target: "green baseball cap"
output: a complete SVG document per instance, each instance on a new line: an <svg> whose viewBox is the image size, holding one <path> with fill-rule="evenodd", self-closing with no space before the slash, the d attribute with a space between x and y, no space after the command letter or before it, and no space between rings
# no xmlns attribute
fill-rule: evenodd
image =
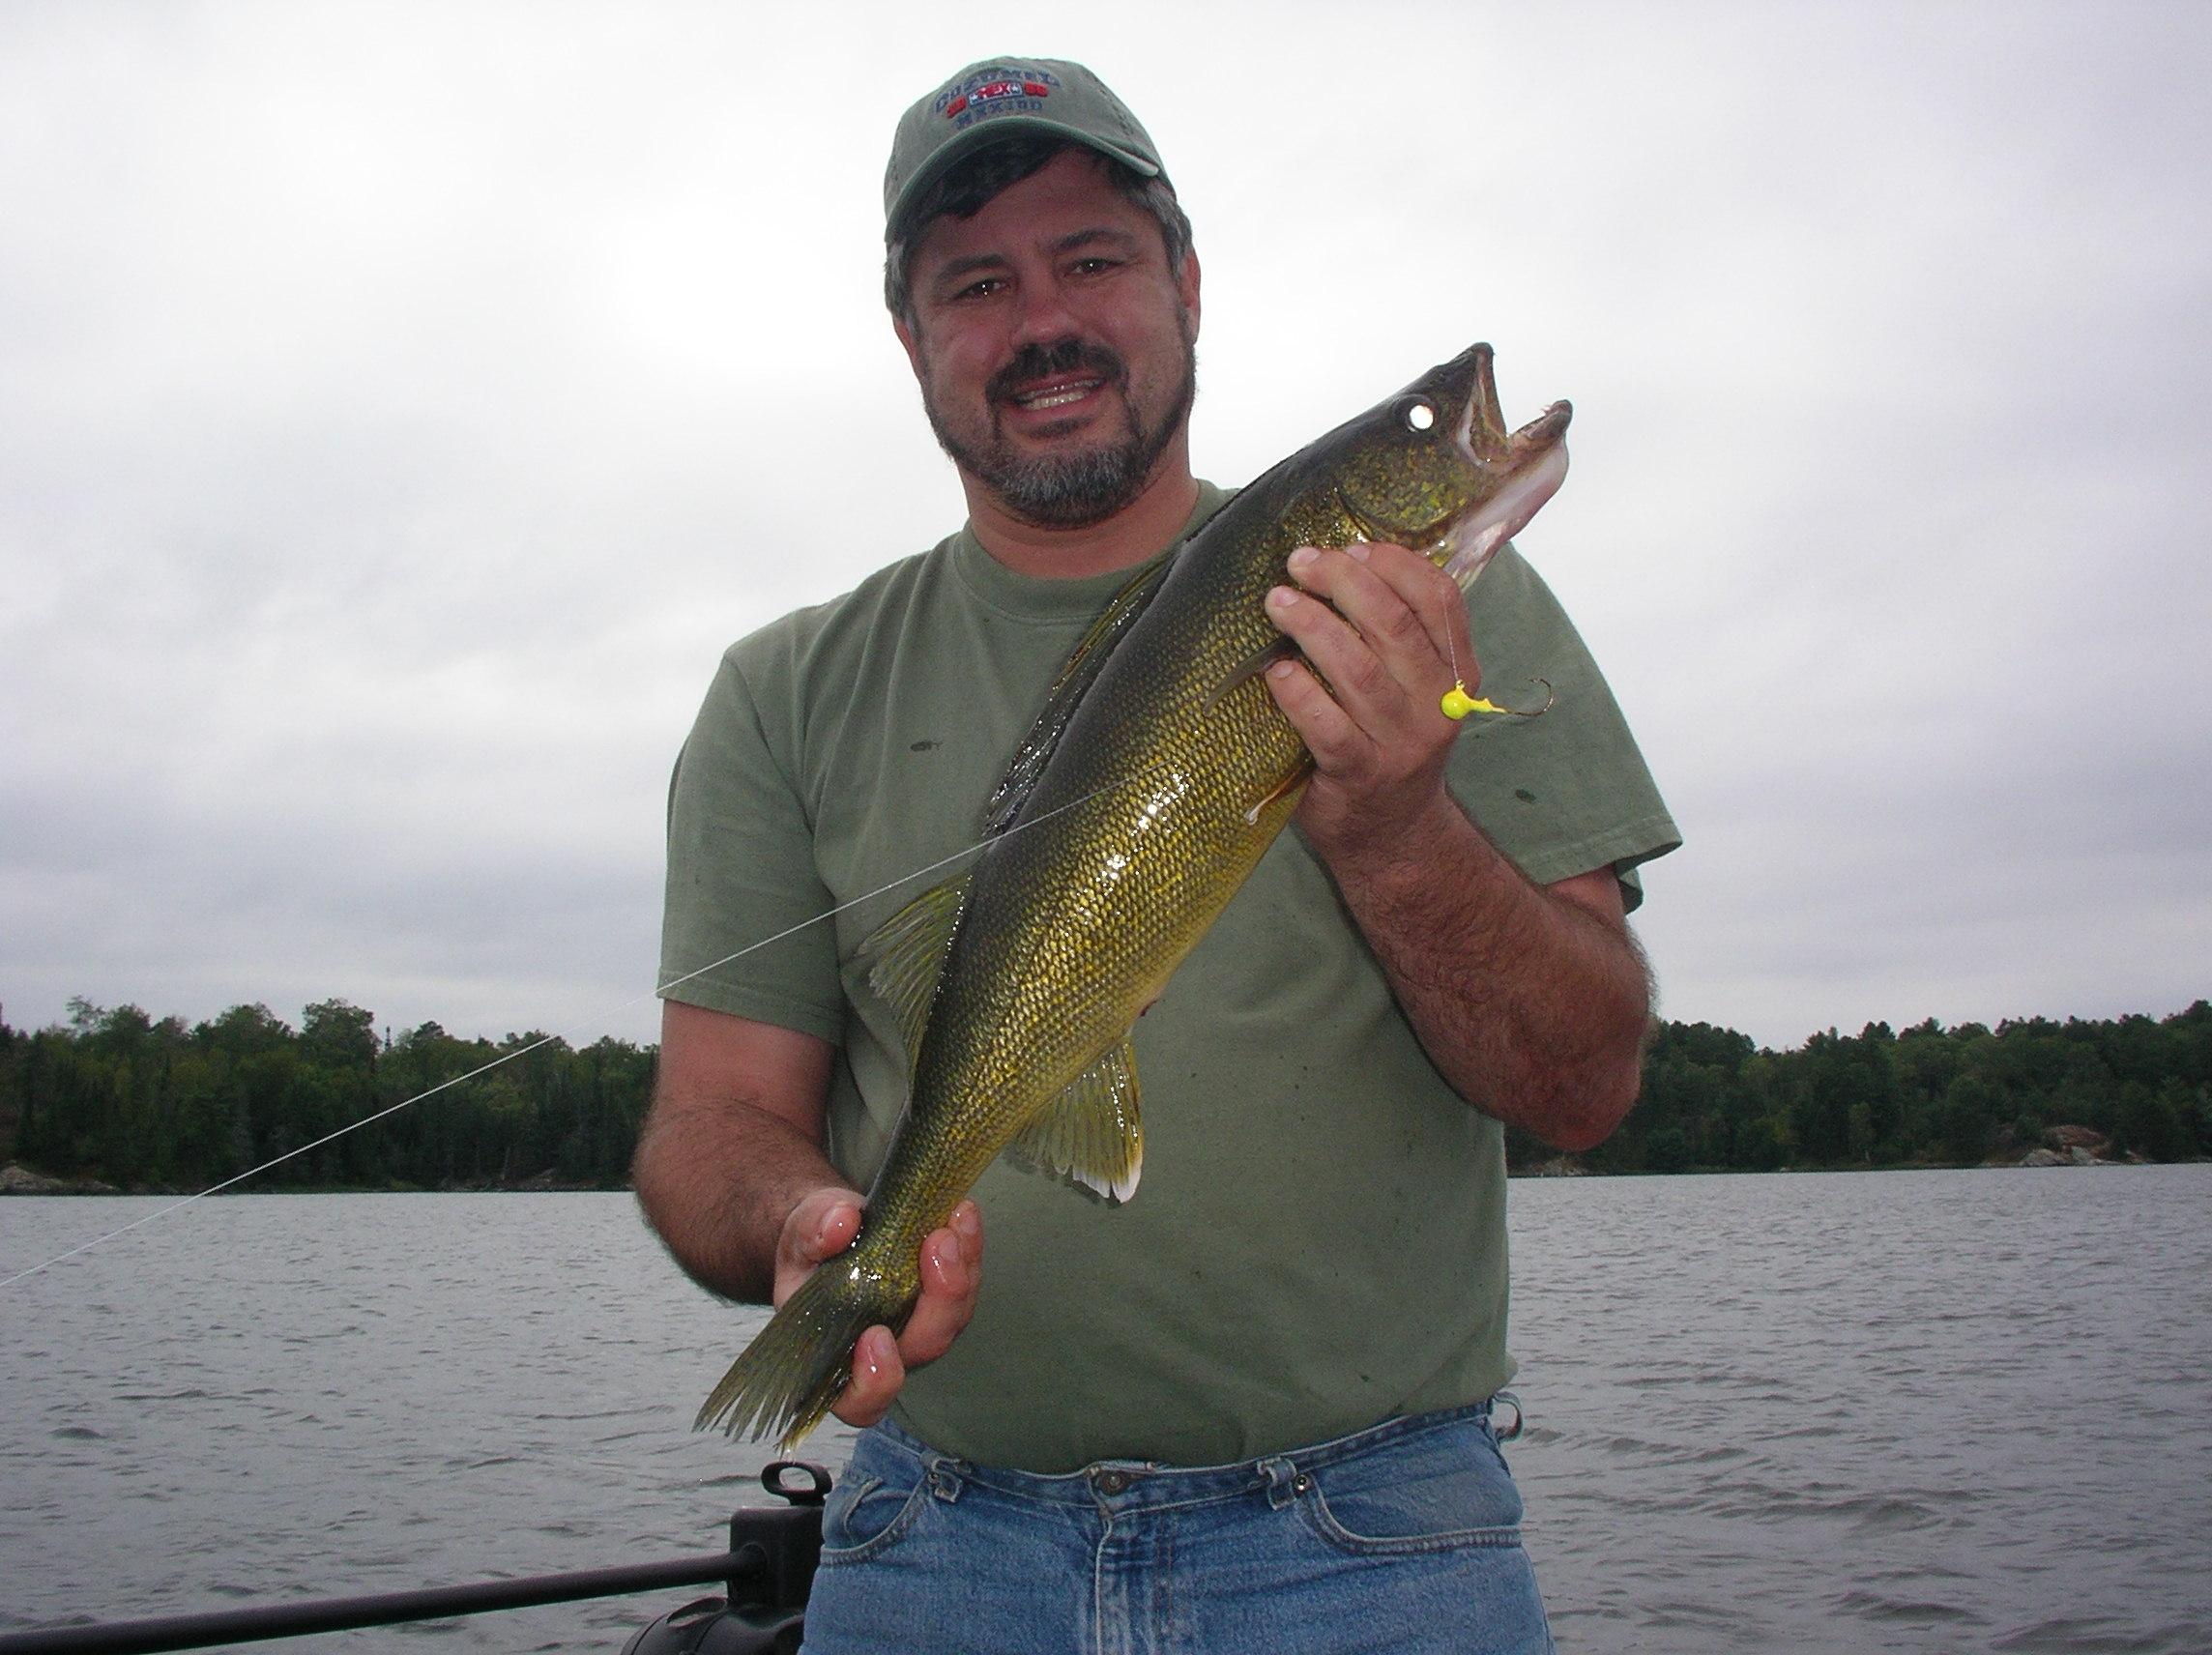
<svg viewBox="0 0 2212 1655"><path fill-rule="evenodd" d="M1079 64L1060 60L1001 57L973 64L909 108L898 124L885 181L887 240L922 189L978 146L1024 131L1059 136L1084 144L1130 167L1142 176L1166 178L1153 142L1129 110L1096 75Z"/></svg>

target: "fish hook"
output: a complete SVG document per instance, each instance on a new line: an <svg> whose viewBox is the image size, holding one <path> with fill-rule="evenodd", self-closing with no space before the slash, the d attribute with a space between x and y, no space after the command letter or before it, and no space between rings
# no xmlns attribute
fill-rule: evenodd
<svg viewBox="0 0 2212 1655"><path fill-rule="evenodd" d="M1537 717L1550 711L1557 698L1556 690L1549 681L1539 678L1530 681L1543 685L1548 694L1543 707L1528 710L1500 706L1487 698L1471 696L1461 680L1455 680L1454 685L1441 696L1440 705L1443 715L1456 722L1474 712L1528 718Z"/></svg>

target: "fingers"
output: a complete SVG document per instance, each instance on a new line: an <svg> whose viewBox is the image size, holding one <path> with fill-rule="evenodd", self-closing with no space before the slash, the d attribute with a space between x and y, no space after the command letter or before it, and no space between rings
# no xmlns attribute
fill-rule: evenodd
<svg viewBox="0 0 2212 1655"><path fill-rule="evenodd" d="M902 1360L911 1367L924 1364L944 1354L973 1317L979 1288L982 1242L979 1216L974 1202L962 1202L946 1226L926 1236L920 1251L922 1292L897 1342Z"/></svg>
<svg viewBox="0 0 2212 1655"><path fill-rule="evenodd" d="M1380 543L1334 550L1299 549L1288 562L1296 585L1274 588L1267 598L1270 617L1298 646L1306 663L1280 663L1268 674L1278 701L1324 770L1356 771L1382 761L1382 751L1412 740L1426 748L1449 732L1439 706L1442 693L1458 681L1472 691L1480 682L1459 589L1441 570L1404 547Z"/></svg>
<svg viewBox="0 0 2212 1655"><path fill-rule="evenodd" d="M863 1429L877 1422L888 1413L904 1382L905 1369L889 1328L878 1324L865 1330L856 1345L853 1359L853 1379L830 1411L848 1425Z"/></svg>
<svg viewBox="0 0 2212 1655"><path fill-rule="evenodd" d="M1285 587L1270 595L1270 608L1357 719L1363 703L1387 708L1402 695L1433 700L1459 679L1473 690L1479 676L1468 631L1464 598L1455 582L1428 560L1400 546L1377 542L1325 551L1302 547L1289 559L1289 571L1312 603L1299 604L1296 590Z"/></svg>
<svg viewBox="0 0 2212 1655"><path fill-rule="evenodd" d="M894 1338L888 1326L871 1326L855 1345L852 1381L831 1411L857 1429L871 1425L888 1413L910 1372L945 1354L973 1317L979 1286L983 1243L979 1213L972 1200L957 1206L946 1226L929 1234L920 1248L921 1292L902 1332Z"/></svg>
<svg viewBox="0 0 2212 1655"><path fill-rule="evenodd" d="M1479 681L1460 589L1442 571L1404 547L1375 542L1337 550L1302 548L1288 561L1295 586L1276 587L1267 596L1268 615L1298 647L1303 660L1278 663L1267 672L1269 689L1314 757L1316 771L1298 817L1324 859L1396 841L1447 799L1442 776L1458 727L1441 710L1441 697L1457 679L1471 690Z"/></svg>
<svg viewBox="0 0 2212 1655"><path fill-rule="evenodd" d="M862 1197L853 1190L830 1187L813 1190L801 1198L786 1217L777 1241L773 1301L779 1307L803 1279L825 1260L843 1251L858 1234L862 1210Z"/></svg>

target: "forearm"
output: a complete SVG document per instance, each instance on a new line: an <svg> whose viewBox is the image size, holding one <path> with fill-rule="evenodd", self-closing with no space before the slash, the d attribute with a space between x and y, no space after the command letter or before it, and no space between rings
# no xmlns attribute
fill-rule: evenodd
<svg viewBox="0 0 2212 1655"><path fill-rule="evenodd" d="M1440 793L1417 831L1393 836L1389 845L1315 842L1428 1056L1458 1092L1477 1108L1568 1150L1587 1149L1611 1134L1636 1099L1650 1005L1648 973L1609 889L1610 915L1532 884L1486 839L1448 794Z"/></svg>
<svg viewBox="0 0 2212 1655"><path fill-rule="evenodd" d="M713 1292L746 1302L770 1302L774 1284L777 1243L785 1221L801 1198L813 1190L849 1184L814 1143L795 1126L771 1114L737 1101L675 1093L664 1087L656 1094L632 1164L634 1187L648 1220L686 1273Z"/></svg>
<svg viewBox="0 0 2212 1655"><path fill-rule="evenodd" d="M666 1000L655 1097L633 1163L633 1181L646 1216L682 1266L704 1286L734 1299L781 1305L812 1270L850 1245L862 1221L862 1198L821 1149L833 1048L821 1037ZM871 1328L855 1349L853 1380L834 1409L847 1423L864 1428L888 1412L910 1369L941 1356L974 1315L983 1236L975 1205L963 1202L947 1226L924 1237L920 1250L921 1294L902 1329Z"/></svg>

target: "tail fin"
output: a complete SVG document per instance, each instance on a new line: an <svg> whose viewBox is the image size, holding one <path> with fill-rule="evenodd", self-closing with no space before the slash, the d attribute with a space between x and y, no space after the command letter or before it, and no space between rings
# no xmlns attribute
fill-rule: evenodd
<svg viewBox="0 0 2212 1655"><path fill-rule="evenodd" d="M884 1303L867 1291L872 1282L855 1280L850 1272L828 1267L816 1270L791 1296L732 1365L700 1410L693 1429L720 1426L731 1437L745 1435L756 1440L775 1433L786 1452L818 1424L851 1380L854 1345L866 1327L880 1322L898 1327L908 1305Z"/></svg>

